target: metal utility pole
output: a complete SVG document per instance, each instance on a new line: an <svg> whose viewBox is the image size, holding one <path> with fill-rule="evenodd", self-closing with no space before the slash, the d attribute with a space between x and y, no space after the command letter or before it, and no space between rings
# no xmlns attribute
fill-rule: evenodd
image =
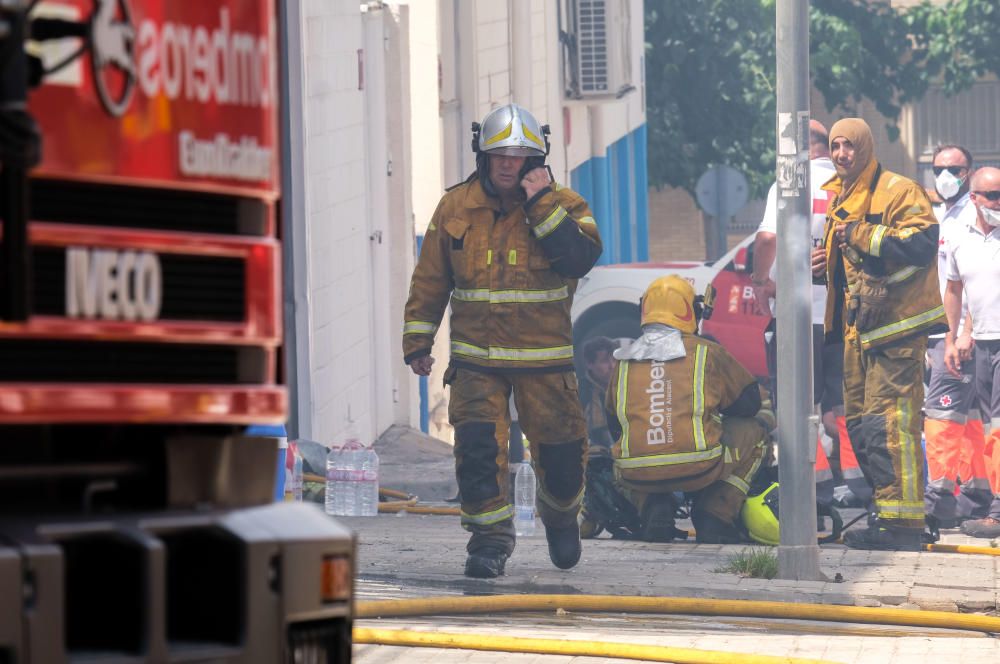
<svg viewBox="0 0 1000 664"><path fill-rule="evenodd" d="M810 225L812 206L809 176L809 0L776 0L777 101L777 190L778 264L777 327L783 356L791 361L778 362L778 448L780 491L780 545L778 549L779 578L816 581L823 577L819 569L815 501L814 463L817 440L817 419L813 412L813 390L810 253L812 248Z"/></svg>

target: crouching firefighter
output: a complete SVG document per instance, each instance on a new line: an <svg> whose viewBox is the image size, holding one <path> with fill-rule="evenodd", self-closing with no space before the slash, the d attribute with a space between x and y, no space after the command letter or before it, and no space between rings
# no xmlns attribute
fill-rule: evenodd
<svg viewBox="0 0 1000 664"><path fill-rule="evenodd" d="M669 541L675 536L674 517L677 506L672 492L684 492L694 497L691 515L698 543L735 543L743 540L739 519L750 485L765 459L767 433L773 423L773 414L761 408L761 393L753 376L721 346L696 335L700 318L710 315L714 292L710 286L707 298L696 298L691 284L675 274L654 280L641 301L642 336L628 347L614 352L618 362L607 393L608 423L615 441L612 451L615 481L622 495L637 509L641 538L650 541Z"/></svg>
<svg viewBox="0 0 1000 664"><path fill-rule="evenodd" d="M510 418L508 403L512 394L522 430L529 440L538 480L538 513L544 525L551 561L562 570L575 566L582 552L577 518L582 500L587 441L574 367L570 310L577 282L596 263L602 248L596 224L582 196L553 182L545 165L548 129L521 107L511 103L488 112L481 125L473 124L473 149L477 156L477 169L467 180L445 193L428 227L412 280L404 317L403 342L404 360L418 376L431 374L433 338L446 308L450 305L450 362L443 378L450 387L449 420L455 431L456 474L461 498L461 524L471 534L464 572L469 577L488 578L500 576L515 545L507 451Z"/></svg>

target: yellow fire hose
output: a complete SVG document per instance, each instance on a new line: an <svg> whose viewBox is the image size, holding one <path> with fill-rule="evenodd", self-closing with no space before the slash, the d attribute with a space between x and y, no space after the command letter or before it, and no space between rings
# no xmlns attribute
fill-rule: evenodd
<svg viewBox="0 0 1000 664"><path fill-rule="evenodd" d="M555 611L559 609L582 612L611 612L749 617L856 623L968 630L1000 634L1000 617L931 611L782 602L669 597L586 595L491 595L484 596L442 597L414 599L363 601L356 604L356 618L378 618L451 614L482 614L527 611Z"/></svg>
<svg viewBox="0 0 1000 664"><path fill-rule="evenodd" d="M477 634L466 634L377 629L357 627L353 630L353 643L421 647L450 648L471 650L578 656L607 657L658 662L674 662L678 664L771 664L781 663L796 664L815 664L824 660L819 660L781 657L611 642L580 641L560 639L508 637Z"/></svg>

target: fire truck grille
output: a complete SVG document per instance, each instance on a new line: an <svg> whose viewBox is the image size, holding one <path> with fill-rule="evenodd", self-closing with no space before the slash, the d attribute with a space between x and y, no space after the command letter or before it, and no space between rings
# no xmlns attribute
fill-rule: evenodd
<svg viewBox="0 0 1000 664"><path fill-rule="evenodd" d="M233 235L262 235L265 230L265 204L254 199L197 192L169 191L162 189L66 182L55 180L35 179L30 182L31 220L109 227L137 228Z"/></svg>
<svg viewBox="0 0 1000 664"><path fill-rule="evenodd" d="M241 322L245 319L246 264L238 258L160 254L159 259L162 271L162 301L159 319L166 320ZM34 313L42 315L64 316L66 311L66 261L64 248L36 247L34 253Z"/></svg>
<svg viewBox="0 0 1000 664"><path fill-rule="evenodd" d="M0 382L150 383L171 384L258 384L262 378L253 368L264 365L259 356L264 352L258 348L110 342L83 342L56 340L31 340L9 339L0 344Z"/></svg>

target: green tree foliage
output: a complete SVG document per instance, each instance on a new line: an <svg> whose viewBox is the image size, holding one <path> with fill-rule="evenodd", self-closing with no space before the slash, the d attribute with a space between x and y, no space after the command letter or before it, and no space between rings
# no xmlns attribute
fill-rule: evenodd
<svg viewBox="0 0 1000 664"><path fill-rule="evenodd" d="M646 0L646 71L650 182L657 186L677 186L692 191L698 176L713 164L729 164L748 174L754 194L761 195L774 178L775 120L775 0ZM1000 34L1000 4L995 0L951 0L944 5L927 2L905 10L892 9L888 3L871 0L812 0L810 39L811 78L829 110L851 105L865 97L890 120L889 133L894 138L901 105L921 98L931 82L941 77L948 94L965 89L986 72L1000 73L1000 51L994 42Z"/></svg>

